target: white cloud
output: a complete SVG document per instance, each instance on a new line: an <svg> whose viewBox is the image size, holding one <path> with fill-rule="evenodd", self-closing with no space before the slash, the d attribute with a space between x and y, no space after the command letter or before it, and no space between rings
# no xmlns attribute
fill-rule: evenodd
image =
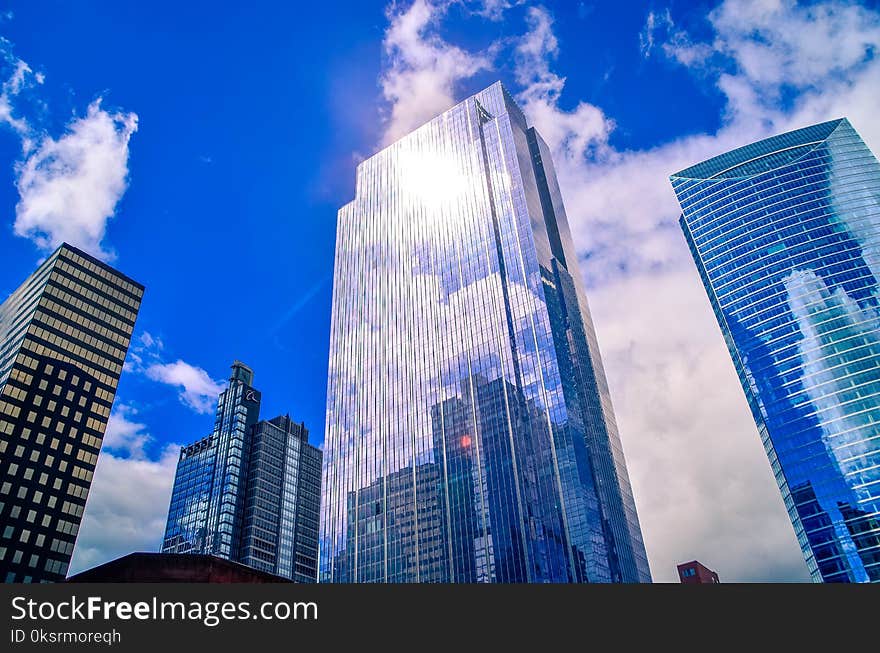
<svg viewBox="0 0 880 653"><path fill-rule="evenodd" d="M416 0L405 10L395 3L390 5L387 11L389 25L385 33L383 43L388 65L380 80L383 96L391 105L384 132L383 145L391 143L454 104L457 83L491 66L491 55L468 52L441 39L434 28L446 13L450 4L444 1Z"/></svg>
<svg viewBox="0 0 880 653"><path fill-rule="evenodd" d="M139 338L140 342L143 346L148 348L157 345L161 348L161 341L154 337L153 335L146 331L144 331Z"/></svg>
<svg viewBox="0 0 880 653"><path fill-rule="evenodd" d="M668 10L663 14L659 15L652 10L647 14L645 26L639 36L640 49L642 56L646 59L650 57L655 43L655 34L657 27L659 21L663 21L668 15Z"/></svg>
<svg viewBox="0 0 880 653"><path fill-rule="evenodd" d="M85 116L74 117L67 125L63 134L57 139L37 127L39 120L27 115L27 102L35 103L45 109L45 104L32 93L24 93L45 82L43 72L34 72L28 63L12 55L12 44L0 36L0 55L12 72L0 89L0 124L7 124L21 141L23 158L15 164L16 184L19 196L13 230L17 235L31 239L41 250L52 250L65 241L106 260L116 257L104 244L108 221L114 216L118 203L128 187L129 138L137 129L137 114L129 112L110 112L102 108L100 97L90 104Z"/></svg>
<svg viewBox="0 0 880 653"><path fill-rule="evenodd" d="M148 378L181 388L179 397L183 403L199 413L210 413L216 403L218 395L223 391L224 387L222 383L213 380L204 369L192 365L181 360L171 363L154 363L145 369L145 373Z"/></svg>
<svg viewBox="0 0 880 653"><path fill-rule="evenodd" d="M502 19L506 11L514 7L524 4L527 0L478 0L473 3L476 7L471 11L475 14L493 21L498 21Z"/></svg>
<svg viewBox="0 0 880 653"><path fill-rule="evenodd" d="M77 573L134 551L158 551L162 541L179 450L179 445L168 445L157 460L119 456L104 450L98 460L80 531L70 566L70 574Z"/></svg>
<svg viewBox="0 0 880 653"><path fill-rule="evenodd" d="M23 153L27 153L33 146L31 127L26 118L15 115L17 112L13 104L13 99L17 97L23 90L43 83L45 77L40 73L34 73L26 62L12 55L10 43L0 36L0 54L12 68L12 72L9 78L0 86L0 124L7 124L21 140Z"/></svg>
<svg viewBox="0 0 880 653"><path fill-rule="evenodd" d="M152 437L147 433L145 424L133 421L138 411L131 405L117 403L109 418L104 437L102 447L103 451L112 450L134 459L142 459L146 458L145 446L152 441Z"/></svg>
<svg viewBox="0 0 880 653"><path fill-rule="evenodd" d="M572 111L560 111L557 104L566 80L551 71L550 64L558 53L558 43L553 30L553 21L547 9L531 7L526 15L528 31L519 42L515 50L516 81L523 88L518 98L520 105L546 141L558 151L564 152L568 158L581 157L588 153L599 154L605 152L608 136L615 125L596 106L580 101Z"/></svg>
<svg viewBox="0 0 880 653"><path fill-rule="evenodd" d="M675 26L667 11L654 21L659 45L669 59L691 65L691 69L713 82L727 100L722 126L716 133L695 135L646 150L620 151L607 145L615 123L598 107L582 102L572 111L561 110L558 101L565 81L546 68L556 53L555 40L545 35L550 15L544 10L532 8L529 32L522 40L537 57L518 61L518 82L532 80L518 96L527 114L554 149L555 161L570 210L573 231L583 254L589 254L587 276L592 285L624 273L655 272L664 266L679 264L680 236L676 222L680 211L667 179L670 173L731 148L808 123L847 115L875 151L880 143L880 129L872 115L880 96L880 62L869 54L880 47L879 15L848 3L828 2L802 7L791 2L754 2L750 0L728 0L708 15L715 36L709 43L697 42ZM547 44L543 50L532 47L536 41Z"/></svg>
<svg viewBox="0 0 880 653"><path fill-rule="evenodd" d="M210 413L216 404L217 398L224 388L224 384L211 378L207 371L202 368L179 359L174 362L167 362L164 354L165 346L162 338L144 330L133 342L124 365L124 370L130 373L141 374L152 380L176 387L180 390L179 399L185 405L199 413Z"/></svg>
<svg viewBox="0 0 880 653"><path fill-rule="evenodd" d="M86 116L76 118L68 125L66 133L57 140L47 135L43 137L38 147L17 166L17 183L20 199L16 207L15 233L33 240L41 249L52 250L65 241L104 259L114 259L114 254L103 246L108 221L114 216L117 204L127 188L129 140L137 128L137 116L133 113L110 113L102 109L100 97L89 106Z"/></svg>

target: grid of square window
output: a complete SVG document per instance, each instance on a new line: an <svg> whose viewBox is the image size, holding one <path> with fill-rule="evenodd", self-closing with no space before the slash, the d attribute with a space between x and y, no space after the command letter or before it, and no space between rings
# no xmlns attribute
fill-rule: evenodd
<svg viewBox="0 0 880 653"><path fill-rule="evenodd" d="M0 380L0 494L0 577L9 582L38 582L62 580L66 575L111 407L143 288L104 264L64 244L0 307L0 357L8 362ZM57 291L65 287L64 296Z"/></svg>

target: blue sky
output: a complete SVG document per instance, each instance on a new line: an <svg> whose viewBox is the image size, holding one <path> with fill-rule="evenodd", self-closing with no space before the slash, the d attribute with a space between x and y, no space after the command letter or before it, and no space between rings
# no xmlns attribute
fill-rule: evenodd
<svg viewBox="0 0 880 653"><path fill-rule="evenodd" d="M880 72L873 56L880 44L880 16L875 2L763 0L531 3L499 0L314 3L253 2L220 7L214 2L0 2L3 49L0 145L0 296L12 291L60 237L95 252L147 287L128 364L122 379L74 560L74 571L135 549L155 549L160 541L178 445L205 436L212 426L211 405L235 357L254 367L266 418L285 412L306 422L315 444L322 441L336 209L352 198L356 162L474 91L502 78L552 146L588 286L655 577L671 581L675 562L698 557L731 580L805 580L805 569L724 346L677 227L677 208L666 178L671 172L750 140L822 119L847 115L875 150L880 138L873 116L880 94Z"/></svg>

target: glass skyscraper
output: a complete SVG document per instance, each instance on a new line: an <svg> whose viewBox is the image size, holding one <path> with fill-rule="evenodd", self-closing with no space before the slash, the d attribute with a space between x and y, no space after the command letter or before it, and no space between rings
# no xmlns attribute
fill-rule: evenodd
<svg viewBox="0 0 880 653"><path fill-rule="evenodd" d="M239 361L234 361L227 389L222 392L218 400L213 431L209 436L181 449L172 495L163 548L163 552L182 553L207 553L234 560L237 556L244 506L245 470L249 430L259 419L260 392L252 387L254 371Z"/></svg>
<svg viewBox="0 0 880 653"><path fill-rule="evenodd" d="M315 582L317 575L317 552L321 451L308 443L308 429L285 416L258 422L261 393L253 387L253 370L235 360L227 389L219 396L213 432L208 436L181 449L172 493L162 551L168 553L210 554L301 582Z"/></svg>
<svg viewBox="0 0 880 653"><path fill-rule="evenodd" d="M812 577L817 582L880 582L880 284L880 165L847 120L839 119L783 134L728 152L672 175L671 180L683 211L680 222L726 341Z"/></svg>
<svg viewBox="0 0 880 653"><path fill-rule="evenodd" d="M0 578L7 582L61 581L66 577L106 426L145 287L75 247L63 244L0 306Z"/></svg>
<svg viewBox="0 0 880 653"><path fill-rule="evenodd" d="M331 329L320 548L321 582L648 582L650 573L603 368L549 149L499 82L467 99L358 165L355 200L339 209Z"/></svg>

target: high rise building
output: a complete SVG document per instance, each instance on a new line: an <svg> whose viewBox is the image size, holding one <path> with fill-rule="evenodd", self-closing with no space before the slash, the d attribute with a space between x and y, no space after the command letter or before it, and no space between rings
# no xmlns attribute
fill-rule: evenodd
<svg viewBox="0 0 880 653"><path fill-rule="evenodd" d="M358 165L355 199L338 211L323 476L320 576L321 582L649 582L650 574L607 385L549 149L499 82L467 99Z"/></svg>
<svg viewBox="0 0 880 653"><path fill-rule="evenodd" d="M677 569L681 584L718 584L720 581L718 574L698 561L695 560L677 565Z"/></svg>
<svg viewBox="0 0 880 653"><path fill-rule="evenodd" d="M254 371L239 361L234 361L228 387L221 394L218 400L213 431L209 436L181 449L170 506L163 551L177 553L206 553L236 561L241 534L247 459L250 430L259 418L260 392L252 387Z"/></svg>
<svg viewBox="0 0 880 653"><path fill-rule="evenodd" d="M731 355L810 572L816 582L880 582L880 284L880 165L847 120L837 119L769 138L717 156L675 174L670 178L683 210L680 222Z"/></svg>
<svg viewBox="0 0 880 653"><path fill-rule="evenodd" d="M318 524L319 519L321 468L321 451L308 443L308 432L303 423L295 423L287 416L280 416L270 420L258 422L252 429L239 561L251 567L301 582L315 582L317 578Z"/></svg>
<svg viewBox="0 0 880 653"><path fill-rule="evenodd" d="M228 387L219 397L213 433L181 449L171 499L162 553L210 554L301 582L315 582L317 575L317 550L321 451L308 443L308 429L285 416L258 422L261 393L253 387L253 371L239 361L234 361Z"/></svg>
<svg viewBox="0 0 880 653"><path fill-rule="evenodd" d="M0 577L7 582L49 582L65 579L112 404L143 294L144 288L108 265L65 243L49 256L29 278L0 306Z"/></svg>

